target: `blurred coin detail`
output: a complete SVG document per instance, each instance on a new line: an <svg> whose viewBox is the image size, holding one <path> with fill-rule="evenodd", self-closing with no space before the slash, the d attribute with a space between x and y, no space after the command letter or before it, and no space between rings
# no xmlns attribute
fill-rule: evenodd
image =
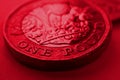
<svg viewBox="0 0 120 80"><path fill-rule="evenodd" d="M104 9L106 13L108 13L109 16L112 21L116 20L120 18L120 1L118 0L90 0L94 3L95 3L103 9Z"/></svg>

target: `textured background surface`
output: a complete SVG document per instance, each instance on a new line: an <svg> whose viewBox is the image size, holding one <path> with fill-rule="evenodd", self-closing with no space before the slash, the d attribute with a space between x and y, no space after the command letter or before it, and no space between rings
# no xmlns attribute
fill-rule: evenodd
<svg viewBox="0 0 120 80"><path fill-rule="evenodd" d="M4 43L2 29L3 29L3 25L7 16L19 6L29 0L0 0L0 80L120 80L120 75L119 77L120 71L120 21L113 25L113 31L111 41L107 49L100 58L91 64L88 65L82 68L74 70L61 72L47 72L39 71L32 69L29 68L20 64L15 60L14 59L10 54L10 52L6 49L6 45Z"/></svg>

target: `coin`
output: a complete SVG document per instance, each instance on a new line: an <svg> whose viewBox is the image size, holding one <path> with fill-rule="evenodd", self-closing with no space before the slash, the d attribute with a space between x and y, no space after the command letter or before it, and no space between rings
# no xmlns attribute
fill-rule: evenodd
<svg viewBox="0 0 120 80"><path fill-rule="evenodd" d="M51 70L58 70L67 69L79 66L82 66L91 62L96 59L98 55L102 54L101 52L105 46L106 40L108 43L108 38L110 34L111 30L111 24L107 16L104 11L95 5L90 2L86 1L78 1L66 0L68 1L61 0L57 1L57 0L52 1L48 0L38 0L36 1L32 1L23 5L13 12L8 18L5 25L4 29L4 33L5 39L8 45L10 50L12 51L12 55L21 62L30 66L32 66L40 69Z"/></svg>
<svg viewBox="0 0 120 80"><path fill-rule="evenodd" d="M118 20L120 17L120 1L118 0L90 0L94 3L95 3L103 9L104 9L104 10L109 16L112 21Z"/></svg>

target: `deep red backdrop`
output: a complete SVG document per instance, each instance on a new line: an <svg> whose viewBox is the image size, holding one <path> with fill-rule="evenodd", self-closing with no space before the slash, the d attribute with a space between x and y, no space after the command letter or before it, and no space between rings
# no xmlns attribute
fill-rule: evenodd
<svg viewBox="0 0 120 80"><path fill-rule="evenodd" d="M118 23L113 25L113 31L111 41L109 47L107 49L100 58L91 64L88 65L83 68L78 69L70 71L58 72L47 72L39 71L32 69L26 67L20 64L15 60L14 59L10 54L10 52L6 49L6 45L4 43L2 31L5 20L9 14L19 6L29 0L0 0L0 80L120 80L120 25L119 21Z"/></svg>

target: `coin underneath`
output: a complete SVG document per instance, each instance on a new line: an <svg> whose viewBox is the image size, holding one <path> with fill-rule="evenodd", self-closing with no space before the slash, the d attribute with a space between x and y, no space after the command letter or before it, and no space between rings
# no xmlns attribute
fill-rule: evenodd
<svg viewBox="0 0 120 80"><path fill-rule="evenodd" d="M120 19L120 1L118 0L91 0L91 1L99 6L103 9L104 9L104 10L108 15L109 13L109 16L112 21L116 21Z"/></svg>
<svg viewBox="0 0 120 80"><path fill-rule="evenodd" d="M7 20L5 27L4 33L5 39L8 45L9 45L9 49L14 53L12 53L15 57L17 59L23 63L40 69L51 70L59 70L72 68L77 66L81 66L89 63L96 59L99 54L100 56L103 47L105 47L106 40L108 43L108 37L110 32L111 26L107 16L106 15L100 8L93 4L87 1L81 1L77 2L60 0L59 1L55 0L53 1L45 0L47 1L42 0L34 1L25 4L19 8L14 12L13 12Z"/></svg>

